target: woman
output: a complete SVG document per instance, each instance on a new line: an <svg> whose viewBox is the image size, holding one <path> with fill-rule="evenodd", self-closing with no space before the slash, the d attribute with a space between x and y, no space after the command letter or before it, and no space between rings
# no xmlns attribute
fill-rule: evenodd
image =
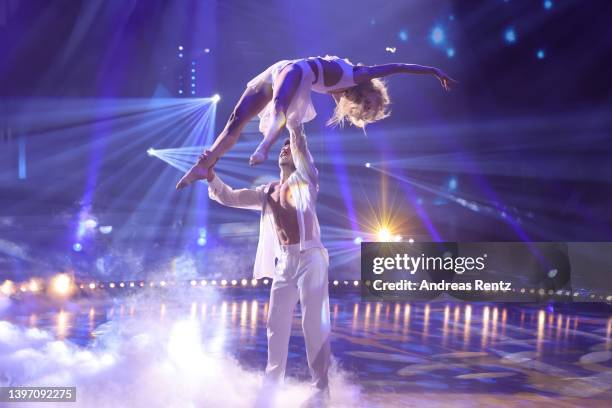
<svg viewBox="0 0 612 408"><path fill-rule="evenodd" d="M256 165L266 160L270 148L277 139L285 125L294 126L312 120L316 115L311 99L311 91L330 94L336 102L336 108L332 117L327 123L331 125L342 124L347 121L353 125L362 128L389 115L388 107L390 102L385 84L380 78L399 73L420 74L429 74L435 76L446 91L456 82L439 69L413 64L396 63L373 66L353 65L348 60L333 56L278 61L249 82L222 132L211 147L209 154L201 156L197 163L185 174L176 187L180 190L196 180L205 178L210 167L236 143L243 128L255 115L259 114L260 120L259 129L265 137L250 158L250 165Z"/></svg>

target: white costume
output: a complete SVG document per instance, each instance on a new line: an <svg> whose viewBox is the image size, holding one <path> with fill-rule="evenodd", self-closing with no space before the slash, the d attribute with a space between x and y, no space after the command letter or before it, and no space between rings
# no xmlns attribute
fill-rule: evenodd
<svg viewBox="0 0 612 408"><path fill-rule="evenodd" d="M279 61L271 66L247 83L247 87L258 87L266 83L275 86L275 80L283 69L290 64L296 64L301 68L302 72L301 82L294 96L286 113L288 123L292 123L296 126L310 121L317 115L311 100L311 92L326 93L355 86L353 71L353 66L348 60L333 56L321 57ZM338 83L329 86L325 86L323 65L331 62L335 63L342 68L342 76ZM273 116L273 100L259 113L260 121L259 130L265 135Z"/></svg>
<svg viewBox="0 0 612 408"><path fill-rule="evenodd" d="M318 193L318 172L308 149L301 122L288 121L291 152L296 170L289 177L287 181L296 210L298 219L300 243L291 245L281 245L276 232L272 210L267 204L267 199L272 183L252 189L231 189L216 176L209 184L209 197L223 205L261 211L259 240L254 268L254 278L272 277L273 281L271 289L267 327L268 345L268 363L266 369L267 380L278 381L284 378L294 306L299 298L302 315L302 326L304 333L308 362L314 385L321 389L327 387L327 374L330 357L329 339L330 327L328 285L328 254L320 239L320 229L316 212L316 201Z"/></svg>

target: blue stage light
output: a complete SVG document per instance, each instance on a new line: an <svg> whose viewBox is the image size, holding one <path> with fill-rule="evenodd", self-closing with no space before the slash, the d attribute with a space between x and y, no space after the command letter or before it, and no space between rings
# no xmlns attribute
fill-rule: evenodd
<svg viewBox="0 0 612 408"><path fill-rule="evenodd" d="M99 231L103 234L110 234L112 232L113 228L112 226L108 225L104 226L100 226L99 228Z"/></svg>
<svg viewBox="0 0 612 408"><path fill-rule="evenodd" d="M191 93L193 95L195 95L195 91L192 90Z"/></svg>
<svg viewBox="0 0 612 408"><path fill-rule="evenodd" d="M431 36L431 41L435 44L439 44L443 43L445 39L445 35L444 30L439 26L437 26L432 29Z"/></svg>
<svg viewBox="0 0 612 408"><path fill-rule="evenodd" d="M82 244L77 242L73 244L73 250L76 252L80 252L82 249Z"/></svg>
<svg viewBox="0 0 612 408"><path fill-rule="evenodd" d="M183 50L183 46L179 45L178 47L179 51L182 51Z"/></svg>
<svg viewBox="0 0 612 408"><path fill-rule="evenodd" d="M197 244L200 246L205 246L207 242L206 238L204 237L200 237L199 239L198 237Z"/></svg>
<svg viewBox="0 0 612 408"><path fill-rule="evenodd" d="M179 90L178 92L179 94L183 94L183 90Z"/></svg>
<svg viewBox="0 0 612 408"><path fill-rule="evenodd" d="M356 237L353 241L356 245L360 245L363 241L363 238L361 237Z"/></svg>
<svg viewBox="0 0 612 408"><path fill-rule="evenodd" d="M408 39L408 33L407 31L402 29L398 33L398 37L401 41L406 42Z"/></svg>
<svg viewBox="0 0 612 408"><path fill-rule="evenodd" d="M195 73L196 69L195 71L195 68L192 68L191 71L193 73Z"/></svg>
<svg viewBox="0 0 612 408"><path fill-rule="evenodd" d="M216 103L219 101L220 101L221 98L219 94L214 94L211 99L212 99L213 102Z"/></svg>
<svg viewBox="0 0 612 408"><path fill-rule="evenodd" d="M545 0L543 3L543 7L548 10L552 8L553 6L553 1L551 0Z"/></svg>
<svg viewBox="0 0 612 408"><path fill-rule="evenodd" d="M507 28L504 34L504 38L507 43L515 43L516 41L516 33L514 29L512 28Z"/></svg>
<svg viewBox="0 0 612 408"><path fill-rule="evenodd" d="M179 53L178 56L179 58L183 58L183 53Z"/></svg>
<svg viewBox="0 0 612 408"><path fill-rule="evenodd" d="M365 166L366 168L370 168L371 167L371 163L367 162L366 161Z"/></svg>
<svg viewBox="0 0 612 408"><path fill-rule="evenodd" d="M449 189L452 190L456 190L458 185L457 179L455 177L451 177L449 180L448 185Z"/></svg>
<svg viewBox="0 0 612 408"><path fill-rule="evenodd" d="M447 48L446 53L449 58L453 58L455 54L455 52L454 48L450 47L451 48Z"/></svg>
<svg viewBox="0 0 612 408"><path fill-rule="evenodd" d="M150 156L154 156L155 154L155 150L154 148L151 148L147 149L147 154Z"/></svg>
<svg viewBox="0 0 612 408"><path fill-rule="evenodd" d="M195 76L192 75L191 78L193 80L195 80Z"/></svg>
<svg viewBox="0 0 612 408"><path fill-rule="evenodd" d="M195 83L192 83L191 86L192 88L195 87Z"/></svg>
<svg viewBox="0 0 612 408"><path fill-rule="evenodd" d="M540 59L544 59L545 57L545 51L543 49L539 49L536 54L537 58Z"/></svg>

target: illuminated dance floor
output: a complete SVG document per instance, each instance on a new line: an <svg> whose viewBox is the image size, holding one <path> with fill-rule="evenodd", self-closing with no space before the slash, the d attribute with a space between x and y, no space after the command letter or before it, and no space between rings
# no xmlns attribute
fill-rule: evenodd
<svg viewBox="0 0 612 408"><path fill-rule="evenodd" d="M611 343L612 319L609 308L588 304L544 305L477 303L382 303L361 301L357 291L331 291L333 376L342 373L344 381L354 386L358 401L366 406L470 406L479 405L536 406L553 403L559 406L606 406L612 398L612 360ZM266 321L268 294L265 288L248 289L224 289L213 291L186 290L179 295L157 294L148 297L84 298L69 304L42 305L26 299L11 304L1 317L20 329L37 328L49 332L56 340L68 341L81 350L102 347L97 343L109 331L141 321L157 321L162 329L169 330L178 322L196 322L203 354L226 354L232 356L242 368L256 372L263 370L266 360ZM287 374L295 382L306 382L308 377L298 306L295 311ZM344 406L347 401L336 399L332 381L332 406Z"/></svg>

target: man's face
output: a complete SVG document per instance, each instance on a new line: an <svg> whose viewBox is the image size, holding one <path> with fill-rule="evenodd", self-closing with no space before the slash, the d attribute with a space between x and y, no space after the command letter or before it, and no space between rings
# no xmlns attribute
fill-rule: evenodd
<svg viewBox="0 0 612 408"><path fill-rule="evenodd" d="M291 153L290 144L290 143L289 139L286 139L281 149L278 160L279 166L286 165L294 165Z"/></svg>

